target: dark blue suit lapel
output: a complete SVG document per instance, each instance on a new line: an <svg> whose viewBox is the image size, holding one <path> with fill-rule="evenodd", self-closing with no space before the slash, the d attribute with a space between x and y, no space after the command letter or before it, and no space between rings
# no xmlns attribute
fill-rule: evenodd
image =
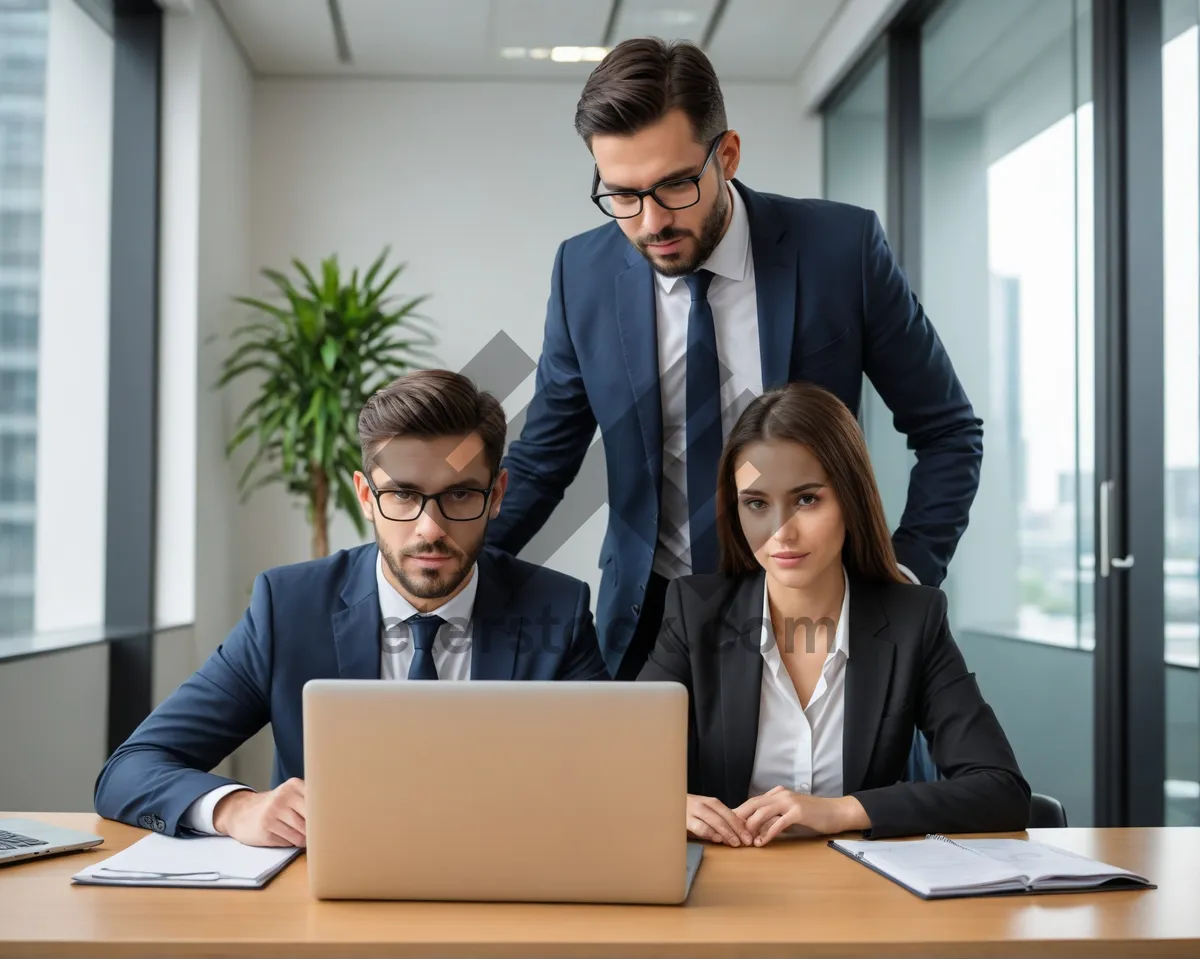
<svg viewBox="0 0 1200 959"><path fill-rule="evenodd" d="M631 244L626 253L627 269L616 275L617 324L634 399L633 407L623 412L622 416L635 415L639 422L651 475L661 477L662 461L662 418L659 371L656 305L653 271L649 264Z"/></svg>
<svg viewBox="0 0 1200 959"><path fill-rule="evenodd" d="M333 614L332 623L335 641L339 676L346 679L380 679L380 658L381 618L376 577L377 547L362 548L352 562L341 596L346 606Z"/></svg>
<svg viewBox="0 0 1200 959"><path fill-rule="evenodd" d="M506 680L514 678L517 649L521 632L522 616L510 606L509 598L519 584L507 583L491 558L484 552L478 557L476 572L479 579L472 615L471 628L471 679L476 680Z"/></svg>
<svg viewBox="0 0 1200 959"><path fill-rule="evenodd" d="M774 209L770 200L734 180L734 184L745 201L749 223L755 277L761 365L764 391L782 386L789 382L794 335L797 324L798 252L793 245L785 242L786 224Z"/></svg>

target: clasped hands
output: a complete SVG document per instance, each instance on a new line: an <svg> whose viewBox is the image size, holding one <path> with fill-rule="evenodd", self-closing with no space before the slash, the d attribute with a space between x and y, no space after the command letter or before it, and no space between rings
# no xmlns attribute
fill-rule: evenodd
<svg viewBox="0 0 1200 959"><path fill-rule="evenodd" d="M817 797L788 790L782 786L777 786L766 793L749 798L735 809L730 809L716 798L687 794L687 830L693 837L732 846L764 846L790 827L802 835L824 835L871 827L861 803L854 796L833 798Z"/></svg>
<svg viewBox="0 0 1200 959"><path fill-rule="evenodd" d="M730 809L716 798L688 794L686 822L688 833L697 838L732 846L764 846L790 827L802 835L822 835L870 828L870 822L863 807L855 797L824 798L790 791L780 785L765 793L749 798L735 809ZM304 780L293 778L273 790L263 793L240 789L221 798L214 811L213 820L215 830L249 845L262 846L306 846L306 836Z"/></svg>

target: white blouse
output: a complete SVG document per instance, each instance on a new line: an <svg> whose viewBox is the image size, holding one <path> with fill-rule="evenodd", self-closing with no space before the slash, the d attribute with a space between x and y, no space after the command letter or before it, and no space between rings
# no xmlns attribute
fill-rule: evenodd
<svg viewBox="0 0 1200 959"><path fill-rule="evenodd" d="M849 653L848 630L849 583L847 578L842 605L835 632L834 645L825 658L821 675L806 708L801 708L797 692L776 646L766 586L763 599L763 627L760 642L763 664L757 744L750 784L750 796L759 795L780 784L791 791L825 797L843 796L843 742L845 677ZM805 643L806 631L802 624L794 630L793 643ZM823 635L813 637L816 642L828 642Z"/></svg>

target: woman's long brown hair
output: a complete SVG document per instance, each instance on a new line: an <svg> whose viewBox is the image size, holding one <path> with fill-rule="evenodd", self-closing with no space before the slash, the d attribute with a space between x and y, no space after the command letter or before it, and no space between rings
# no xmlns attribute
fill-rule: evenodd
<svg viewBox="0 0 1200 959"><path fill-rule="evenodd" d="M882 582L910 582L899 570L865 440L855 416L835 395L811 383L794 382L759 396L743 411L726 442L719 465L716 512L722 572L736 574L762 569L744 535L738 516L737 485L734 474L736 461L746 446L759 441L784 440L804 445L824 468L840 505L846 532L842 559L848 571L862 578Z"/></svg>

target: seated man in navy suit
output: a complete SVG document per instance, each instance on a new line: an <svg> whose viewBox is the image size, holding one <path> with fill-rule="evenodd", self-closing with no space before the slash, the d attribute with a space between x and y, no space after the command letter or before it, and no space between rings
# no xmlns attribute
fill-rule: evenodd
<svg viewBox="0 0 1200 959"><path fill-rule="evenodd" d="M256 577L248 610L223 643L191 677L175 690L108 759L97 780L94 801L99 815L172 835L221 834L251 845L305 845L302 690L308 680L318 678L405 680L607 680L590 610L589 586L579 580L484 547L487 524L499 513L508 478L499 466L506 435L505 415L498 401L457 373L434 370L405 375L371 397L358 418L364 468L353 477L361 510L374 529L376 542L311 561L269 570ZM276 747L271 791L261 793L209 771L269 722Z"/></svg>

